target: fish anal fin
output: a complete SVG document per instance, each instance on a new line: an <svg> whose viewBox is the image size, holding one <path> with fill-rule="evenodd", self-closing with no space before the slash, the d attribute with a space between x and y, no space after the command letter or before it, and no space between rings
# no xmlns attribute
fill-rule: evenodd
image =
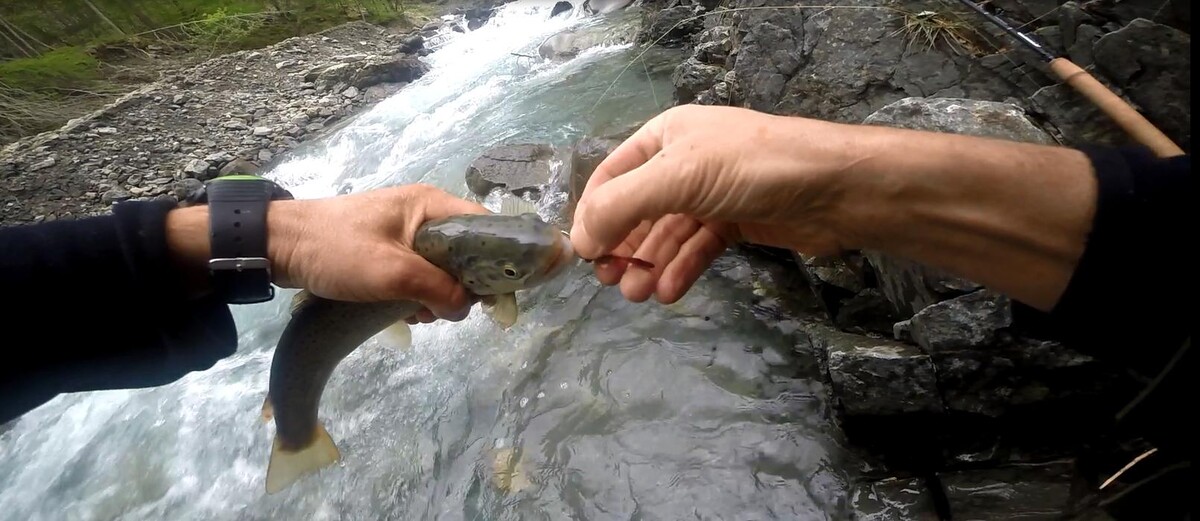
<svg viewBox="0 0 1200 521"><path fill-rule="evenodd" d="M329 434L321 424L316 425L312 444L297 451L290 451L282 447L277 435L273 443L266 478L266 490L268 494L274 494L286 488L306 475L312 474L335 463L340 457L340 453Z"/></svg>
<svg viewBox="0 0 1200 521"><path fill-rule="evenodd" d="M306 305L313 296L306 288L293 295L290 305L289 313L293 315L295 314Z"/></svg>
<svg viewBox="0 0 1200 521"><path fill-rule="evenodd" d="M481 299L481 306L486 315L488 316L503 329L506 330L514 325L517 321L519 313L515 293L506 294L486 296Z"/></svg>
<svg viewBox="0 0 1200 521"><path fill-rule="evenodd" d="M389 346L398 349L406 349L411 347L412 341L411 329L405 320L402 319L389 326L382 331L382 340Z"/></svg>
<svg viewBox="0 0 1200 521"><path fill-rule="evenodd" d="M535 204L517 196L506 195L501 199L501 202L499 214L504 215L517 216L525 214L529 214L538 215L538 210Z"/></svg>
<svg viewBox="0 0 1200 521"><path fill-rule="evenodd" d="M261 417L263 422L267 422L273 419L274 413L273 406L268 395L264 400L261 411Z"/></svg>

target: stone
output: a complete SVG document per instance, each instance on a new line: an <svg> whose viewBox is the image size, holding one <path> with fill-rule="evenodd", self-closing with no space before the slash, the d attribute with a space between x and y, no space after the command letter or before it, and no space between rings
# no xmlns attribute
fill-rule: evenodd
<svg viewBox="0 0 1200 521"><path fill-rule="evenodd" d="M867 288L840 303L833 321L841 329L862 334L871 332L886 334L893 334L896 321L894 311L888 301L877 288Z"/></svg>
<svg viewBox="0 0 1200 521"><path fill-rule="evenodd" d="M691 36L702 30L704 24L698 19L692 19L694 13L692 7L683 5L672 6L651 15L650 23L638 37L638 41L669 47L681 46L686 43Z"/></svg>
<svg viewBox="0 0 1200 521"><path fill-rule="evenodd" d="M950 512L957 519L998 519L1047 520L1072 518L1073 483L1075 474L1069 462L1053 462L1049 463L939 473Z"/></svg>
<svg viewBox="0 0 1200 521"><path fill-rule="evenodd" d="M607 14L624 8L630 4L633 0L586 0L584 5L585 5L587 9L596 14Z"/></svg>
<svg viewBox="0 0 1200 521"><path fill-rule="evenodd" d="M955 98L934 98L908 97L886 105L866 118L864 124L995 138L1014 141L1050 145L1056 144L1049 134L1032 122L1021 107L1009 103Z"/></svg>
<svg viewBox="0 0 1200 521"><path fill-rule="evenodd" d="M351 86L342 92L342 94L345 98L350 99L356 98L359 94L359 91L355 86Z"/></svg>
<svg viewBox="0 0 1200 521"><path fill-rule="evenodd" d="M890 416L913 413L937 413L944 410L938 389L933 365L928 355L921 352L917 347L893 341L834 331L827 331L813 335L813 345L825 350L832 391L846 416Z"/></svg>
<svg viewBox="0 0 1200 521"><path fill-rule="evenodd" d="M199 197L203 195L205 188L205 184L196 179L187 178L175 183L172 188L172 193L176 199L182 203L195 203L199 202Z"/></svg>
<svg viewBox="0 0 1200 521"><path fill-rule="evenodd" d="M270 162L274 158L274 154L270 151L265 149L258 151L257 156L258 160L263 163Z"/></svg>
<svg viewBox="0 0 1200 521"><path fill-rule="evenodd" d="M1145 116L1185 150L1190 146L1190 38L1188 33L1138 17L1122 28L1099 38L1094 47L1095 62L1099 71L1113 81L1141 110Z"/></svg>
<svg viewBox="0 0 1200 521"><path fill-rule="evenodd" d="M699 93L708 89L724 75L725 69L719 66L704 64L693 56L680 64L675 70L672 77L673 85L675 86L674 97L676 104L685 104L693 102Z"/></svg>
<svg viewBox="0 0 1200 521"><path fill-rule="evenodd" d="M218 175L223 176L238 174L246 174L257 175L261 173L259 165L243 159L235 159L224 166L220 171Z"/></svg>
<svg viewBox="0 0 1200 521"><path fill-rule="evenodd" d="M30 165L28 169L30 172L34 172L46 169L52 167L56 164L56 158L52 157L49 157L44 159Z"/></svg>
<svg viewBox="0 0 1200 521"><path fill-rule="evenodd" d="M116 128L112 127L100 127L95 129L96 133L103 135L112 135L118 132Z"/></svg>
<svg viewBox="0 0 1200 521"><path fill-rule="evenodd" d="M554 4L551 10L550 17L554 17L560 14L565 13L569 13L573 8L572 4L566 1L560 0Z"/></svg>
<svg viewBox="0 0 1200 521"><path fill-rule="evenodd" d="M270 127L261 126L253 128L253 135L257 137L265 137L269 136L273 133L273 129Z"/></svg>
<svg viewBox="0 0 1200 521"><path fill-rule="evenodd" d="M957 350L986 348L994 345L1001 340L1001 336L1012 324L1013 320L1010 301L1007 297L987 290L979 290L968 294L933 304L916 313L910 320L910 335L928 354Z"/></svg>
<svg viewBox="0 0 1200 521"><path fill-rule="evenodd" d="M199 178L207 173L210 166L208 162L200 159L193 159L187 163L183 171L188 175Z"/></svg>
<svg viewBox="0 0 1200 521"><path fill-rule="evenodd" d="M529 193L536 198L540 197L542 186L550 181L551 170L550 161L556 152L550 145L534 143L521 143L497 146L483 153L468 166L465 177L469 189L475 194L482 197L488 195L493 189L500 188L519 196Z"/></svg>
<svg viewBox="0 0 1200 521"><path fill-rule="evenodd" d="M417 32L404 38L401 43L398 51L402 53L412 54L423 48L425 41L423 36Z"/></svg>
<svg viewBox="0 0 1200 521"><path fill-rule="evenodd" d="M115 187L103 193L101 197L101 203L104 205L111 205L115 203L131 199L134 195L129 192L119 187Z"/></svg>
<svg viewBox="0 0 1200 521"><path fill-rule="evenodd" d="M851 519L863 521L889 521L893 520L914 521L941 521L937 512L932 493L921 478L897 478L893 477L871 482L856 483L850 493L850 500Z"/></svg>

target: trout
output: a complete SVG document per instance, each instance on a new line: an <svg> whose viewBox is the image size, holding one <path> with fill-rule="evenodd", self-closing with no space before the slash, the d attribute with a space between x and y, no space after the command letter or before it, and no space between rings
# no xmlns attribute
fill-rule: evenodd
<svg viewBox="0 0 1200 521"><path fill-rule="evenodd" d="M278 343L272 361L268 392L263 407L263 420L274 419L276 429L266 476L266 488L268 495L282 490L301 478L333 464L341 457L336 445L318 418L318 407L326 384L339 362L380 331L405 345L412 341L406 320L423 307L416 301L354 302L328 300L302 290L292 301L291 318ZM575 258L568 236L558 228L540 220L527 202L508 200L498 214L463 215L428 221L416 232L413 250L457 279L480 300L484 311L505 330L517 321L516 291L535 287L559 275Z"/></svg>

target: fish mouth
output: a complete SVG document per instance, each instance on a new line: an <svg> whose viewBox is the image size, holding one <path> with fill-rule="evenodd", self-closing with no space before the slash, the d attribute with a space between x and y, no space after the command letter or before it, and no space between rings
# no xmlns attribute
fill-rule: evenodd
<svg viewBox="0 0 1200 521"><path fill-rule="evenodd" d="M564 231L558 242L558 248L555 248L545 270L543 271L543 275L549 277L562 271L569 262L574 259L575 254L569 237Z"/></svg>

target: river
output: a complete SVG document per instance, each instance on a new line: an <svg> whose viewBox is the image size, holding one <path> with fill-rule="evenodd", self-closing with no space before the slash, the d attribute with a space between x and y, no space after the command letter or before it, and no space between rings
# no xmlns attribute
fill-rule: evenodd
<svg viewBox="0 0 1200 521"><path fill-rule="evenodd" d="M627 303L614 288L601 288L584 265L521 297L522 317L517 326L503 333L479 313L460 323L415 326L412 349L397 350L373 341L349 356L331 377L320 414L343 456L341 462L275 495L265 495L263 486L273 427L259 418L272 352L285 323L290 291L281 291L273 302L233 309L240 334L239 352L210 369L161 388L64 395L23 417L0 438L0 520L383 519L499 520L504 519L845 519L850 458L840 445L817 370L795 321L773 308L770 284L745 254L729 253L679 303L669 306ZM507 3L484 27L464 33L447 32L434 41L430 73L323 138L298 149L266 174L306 198L422 181L467 197L462 174L470 161L498 142L531 141L566 146L583 136L643 121L670 103L670 70L683 57L669 51L648 52L644 62L631 62L641 50L631 44L596 46L563 63L533 58L542 40L572 26L630 24L631 17L587 17L574 13L549 20L550 2Z"/></svg>

